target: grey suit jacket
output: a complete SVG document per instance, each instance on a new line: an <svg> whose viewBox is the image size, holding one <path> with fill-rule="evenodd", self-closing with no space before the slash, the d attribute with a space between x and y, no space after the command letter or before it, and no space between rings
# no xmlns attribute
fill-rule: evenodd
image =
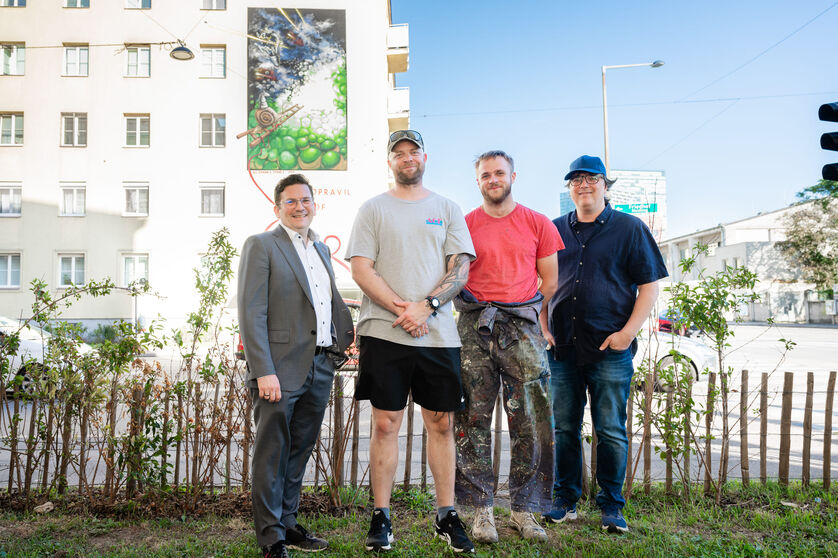
<svg viewBox="0 0 838 558"><path fill-rule="evenodd" d="M239 327L248 368L247 384L256 388L256 378L272 374L277 374L282 391L291 391L301 388L312 365L316 343L316 317L308 282L302 263L287 233L280 225L273 230L252 236L247 239L242 250L238 275L238 307ZM332 293L332 339L341 351L347 349L354 339L354 329L350 313L336 287L328 246L316 241L315 246L329 273Z"/></svg>

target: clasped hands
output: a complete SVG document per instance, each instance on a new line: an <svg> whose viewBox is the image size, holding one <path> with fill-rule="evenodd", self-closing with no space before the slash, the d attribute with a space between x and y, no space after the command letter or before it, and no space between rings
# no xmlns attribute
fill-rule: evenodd
<svg viewBox="0 0 838 558"><path fill-rule="evenodd" d="M421 337L429 332L429 328L427 322L428 317L433 313L425 300L413 302L407 302L399 300L393 300L394 304L400 311L397 319L393 322L392 327L402 327L404 330L415 338Z"/></svg>

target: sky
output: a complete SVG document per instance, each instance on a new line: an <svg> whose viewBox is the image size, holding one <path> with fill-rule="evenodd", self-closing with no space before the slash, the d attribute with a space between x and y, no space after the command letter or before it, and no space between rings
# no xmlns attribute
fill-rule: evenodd
<svg viewBox="0 0 838 558"><path fill-rule="evenodd" d="M667 178L668 239L794 204L796 193L820 180L822 165L838 161L838 153L820 149L820 134L838 130L838 123L821 122L816 114L821 103L838 102L838 51L833 44L838 28L838 0L755 0L685 2L619 1L425 1L391 0L393 24L408 23L410 38L409 71L396 76L397 87L410 87L411 127L423 133L428 157L424 185L455 200L466 212L482 203L471 164L478 153L500 148L514 157L517 177L512 193L516 200L553 218L559 215L559 196L570 161L583 154L603 156L602 66L664 61L662 68L643 67L607 70L607 86L610 165L611 169L664 171Z"/></svg>

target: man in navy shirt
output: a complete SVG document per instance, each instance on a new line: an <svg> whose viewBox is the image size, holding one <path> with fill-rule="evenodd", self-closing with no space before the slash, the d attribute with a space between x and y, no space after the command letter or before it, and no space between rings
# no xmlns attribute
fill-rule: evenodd
<svg viewBox="0 0 838 558"><path fill-rule="evenodd" d="M555 426L556 467L552 510L544 517L555 523L576 519L576 503L581 495L582 459L581 429L587 389L590 393L593 426L598 438L596 475L600 491L595 499L602 512L602 529L614 533L627 532L628 528L621 511L625 503L622 493L628 455L628 442L626 428L626 408L634 368L632 361L637 345L635 337L653 308L659 292L658 280L668 275L660 252L647 226L635 216L615 211L608 203L606 194L613 181L606 177L606 170L599 157L583 156L574 161L565 177L576 210L553 220L567 247L559 253L559 287L549 304L549 327L556 344L549 356Z"/></svg>

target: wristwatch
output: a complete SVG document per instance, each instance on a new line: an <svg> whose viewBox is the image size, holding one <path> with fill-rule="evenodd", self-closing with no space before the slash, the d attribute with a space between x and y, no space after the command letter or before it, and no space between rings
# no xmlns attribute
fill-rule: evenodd
<svg viewBox="0 0 838 558"><path fill-rule="evenodd" d="M429 296L425 299L428 306L432 311L432 316L436 316L438 310L440 306L440 300L433 296Z"/></svg>

